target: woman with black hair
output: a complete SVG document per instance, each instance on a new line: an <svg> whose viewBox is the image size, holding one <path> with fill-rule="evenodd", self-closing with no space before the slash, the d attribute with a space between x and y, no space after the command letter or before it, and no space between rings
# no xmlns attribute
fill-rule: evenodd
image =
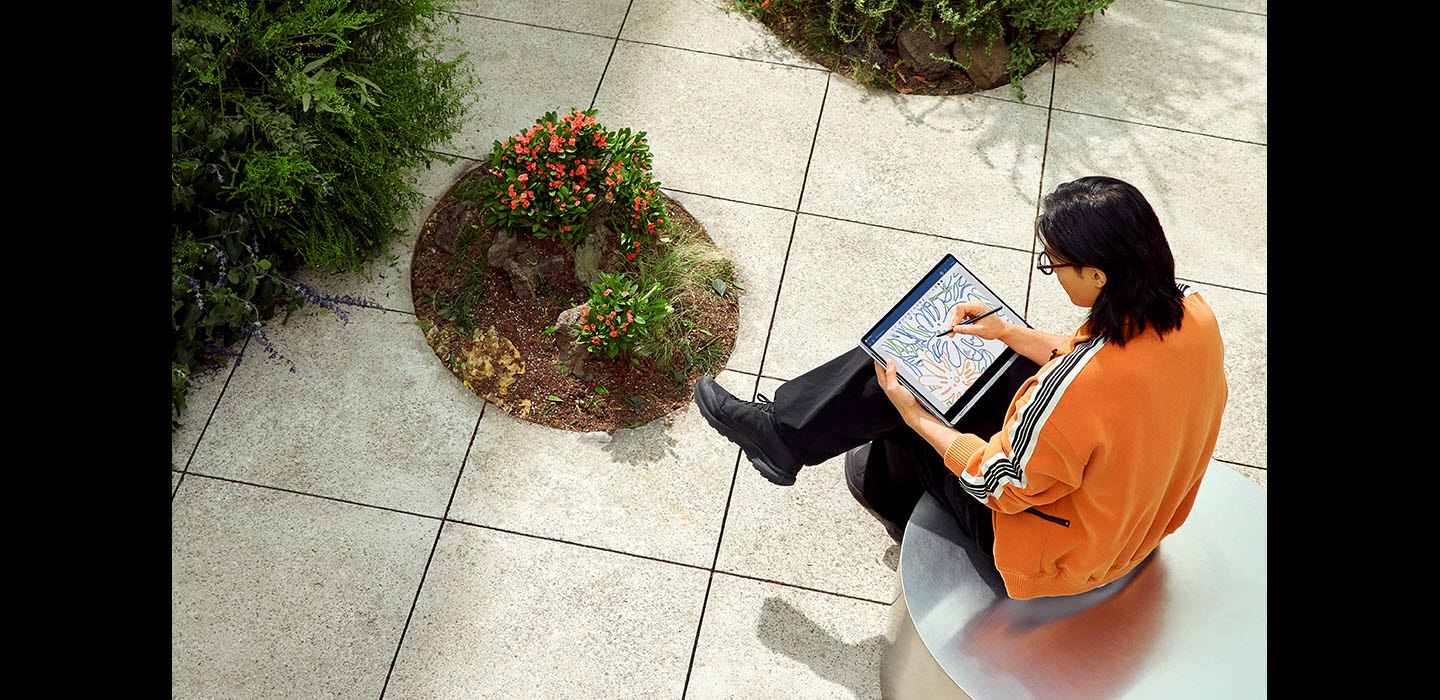
<svg viewBox="0 0 1440 700"><path fill-rule="evenodd" d="M1058 280L1072 302L1091 311L1073 336L1051 334L1007 322L995 314L961 326L986 311L983 301L959 304L950 311L952 333L1000 340L1022 356L995 387L952 428L926 411L897 379L893 361L881 367L859 347L780 386L774 400L740 401L706 376L696 384L695 402L713 428L739 445L762 475L780 485L793 484L802 465L816 465L845 452L845 476L853 494L900 542L904 525L923 492L932 493L992 558L1012 599L1078 594L1125 576L1186 520L1214 449L1227 396L1221 336L1213 310L1193 288L1174 280L1174 259L1157 216L1139 190L1115 178L1092 176L1065 183L1043 199L1035 228L1042 248L1036 268Z"/></svg>

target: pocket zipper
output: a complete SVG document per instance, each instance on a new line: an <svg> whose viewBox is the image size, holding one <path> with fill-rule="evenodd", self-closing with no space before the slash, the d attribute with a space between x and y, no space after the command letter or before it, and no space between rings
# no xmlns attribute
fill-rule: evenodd
<svg viewBox="0 0 1440 700"><path fill-rule="evenodd" d="M1070 527L1070 520L1046 514L1033 507L1029 507L1024 512L1030 513L1043 519L1060 525L1066 527Z"/></svg>

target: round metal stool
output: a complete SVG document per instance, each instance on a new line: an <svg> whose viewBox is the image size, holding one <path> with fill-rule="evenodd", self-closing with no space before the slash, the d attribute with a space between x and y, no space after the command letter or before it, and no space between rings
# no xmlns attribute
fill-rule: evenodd
<svg viewBox="0 0 1440 700"><path fill-rule="evenodd" d="M881 669L882 695L888 700L959 698L1216 698L1266 697L1267 677L1267 504L1265 491L1225 466L1212 462L1188 520L1150 558L1120 580L1077 596L1011 600L988 559L963 536L939 503L927 495L919 502L906 528L897 578L898 595L890 614L889 641Z"/></svg>

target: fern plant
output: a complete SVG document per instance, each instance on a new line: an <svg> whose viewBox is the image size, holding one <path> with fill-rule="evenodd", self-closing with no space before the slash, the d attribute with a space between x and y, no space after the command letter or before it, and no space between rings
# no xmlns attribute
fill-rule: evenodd
<svg viewBox="0 0 1440 700"><path fill-rule="evenodd" d="M366 304L365 300L325 297L288 280L283 271L302 265L332 271L349 269L364 274L364 264L403 232L398 226L424 198L406 177L418 166L455 159L437 153L462 126L464 93L474 84L461 56L441 61L446 39L437 38L439 23L456 19L445 11L453 0L172 0L171 156L172 350L172 405L182 412L190 377L241 337L257 338L274 358L279 354L257 334L260 321L307 304Z"/></svg>

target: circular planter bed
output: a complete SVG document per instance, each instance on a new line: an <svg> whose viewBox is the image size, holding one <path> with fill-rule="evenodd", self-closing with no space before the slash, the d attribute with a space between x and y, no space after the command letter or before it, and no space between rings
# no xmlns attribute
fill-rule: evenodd
<svg viewBox="0 0 1440 700"><path fill-rule="evenodd" d="M510 241L503 255L521 278L490 262L499 233L487 225L475 202L461 195L467 182L490 175L483 165L470 171L437 202L417 238L411 272L412 296L418 323L438 358L462 383L494 406L524 420L559 429L584 432L634 427L663 417L689 403L696 379L722 369L733 351L739 315L739 289L729 265L702 225L677 202L662 194L671 222L659 240L675 249L698 251L719 272L713 275L698 274L692 285L666 290L676 321L662 350L648 356L624 352L610 360L582 350L556 326L564 313L586 302L591 290L577 275L574 249L557 240L522 235ZM614 236L605 236L601 267L607 271L633 273L644 260L630 262L621 255Z"/></svg>
<svg viewBox="0 0 1440 700"><path fill-rule="evenodd" d="M1012 57L1011 46L1020 43L1026 52L1040 58L1026 75L1047 62L1066 60L1064 49L1088 14L1076 15L1074 28L1021 34L1005 19L1002 38L992 45L946 28L938 19L931 22L929 28L887 29L866 40L844 41L831 30L833 3L739 0L733 3L765 25L786 47L859 84L906 94L933 95L959 95L995 89L1011 83L1005 67ZM1100 8L1110 2L1091 3Z"/></svg>

